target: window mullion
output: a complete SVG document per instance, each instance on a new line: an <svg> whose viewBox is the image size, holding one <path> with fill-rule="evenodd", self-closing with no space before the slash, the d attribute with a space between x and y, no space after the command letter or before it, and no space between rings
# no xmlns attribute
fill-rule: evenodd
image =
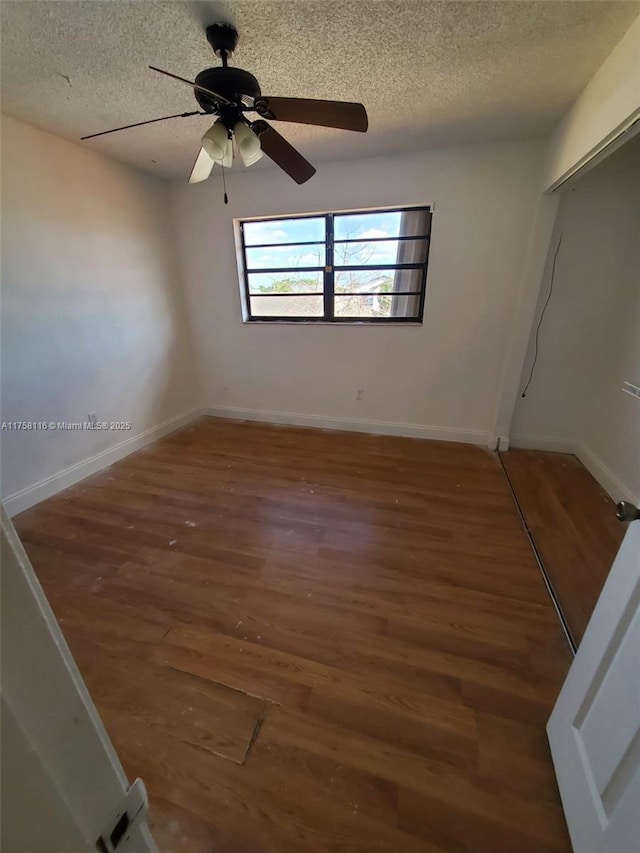
<svg viewBox="0 0 640 853"><path fill-rule="evenodd" d="M334 318L334 231L333 214L329 213L326 216L326 260L324 278L324 319L331 322Z"/></svg>

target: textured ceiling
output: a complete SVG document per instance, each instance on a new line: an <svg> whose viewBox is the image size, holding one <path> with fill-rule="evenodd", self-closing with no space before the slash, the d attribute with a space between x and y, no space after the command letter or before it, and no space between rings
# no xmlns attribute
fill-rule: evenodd
<svg viewBox="0 0 640 853"><path fill-rule="evenodd" d="M77 142L82 135L168 114L198 109L190 89L146 69L151 63L191 79L203 68L218 64L206 40L203 27L217 20L234 22L241 37L232 63L255 73L265 94L363 101L369 113L370 129L366 135L280 123L276 126L312 161L393 153L472 142L546 136L640 12L637 2L535 2L516 0L459 2L416 0L338 0L239 0L235 2L75 2L8 0L1 3L2 39L2 111ZM187 177L209 120L202 116L159 123L81 144L165 177Z"/></svg>

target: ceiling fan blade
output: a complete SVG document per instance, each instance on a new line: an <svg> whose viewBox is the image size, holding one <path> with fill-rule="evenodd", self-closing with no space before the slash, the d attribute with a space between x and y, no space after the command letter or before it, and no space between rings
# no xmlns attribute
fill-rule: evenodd
<svg viewBox="0 0 640 853"><path fill-rule="evenodd" d="M253 130L259 137L261 145L263 151L298 184L302 184L311 178L316 172L315 167L306 160L290 143L265 121L259 119L251 125Z"/></svg>
<svg viewBox="0 0 640 853"><path fill-rule="evenodd" d="M300 123L364 132L368 129L368 119L365 107L359 103L297 98L263 97L256 100L256 110L267 119ZM262 112L262 105L266 106L266 111Z"/></svg>
<svg viewBox="0 0 640 853"><path fill-rule="evenodd" d="M222 104L230 104L231 102L222 96L198 84L187 79L161 69L153 66L148 66L150 69L176 80L184 83L193 89L202 92Z"/></svg>
<svg viewBox="0 0 640 853"><path fill-rule="evenodd" d="M192 111L158 118L128 125L96 133L81 137L81 141L116 132L127 129L175 118L182 117L188 117L196 115L205 115L205 113L198 111Z"/></svg>
<svg viewBox="0 0 640 853"><path fill-rule="evenodd" d="M189 184L200 182L206 180L210 175L214 167L214 162L204 148L201 148L191 172L189 179Z"/></svg>

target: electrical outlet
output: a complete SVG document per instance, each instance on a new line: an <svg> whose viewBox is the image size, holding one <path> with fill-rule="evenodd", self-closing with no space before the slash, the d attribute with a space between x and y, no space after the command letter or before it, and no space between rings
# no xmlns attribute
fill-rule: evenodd
<svg viewBox="0 0 640 853"><path fill-rule="evenodd" d="M362 400L364 396L364 389L361 388L356 390L356 399L358 400Z"/></svg>
<svg viewBox="0 0 640 853"><path fill-rule="evenodd" d="M88 421L91 426L96 426L97 422L97 415L94 411L93 413L88 413Z"/></svg>

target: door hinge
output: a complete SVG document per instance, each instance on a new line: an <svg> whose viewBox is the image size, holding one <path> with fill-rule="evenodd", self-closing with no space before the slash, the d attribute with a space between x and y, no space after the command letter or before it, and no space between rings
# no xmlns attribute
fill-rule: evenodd
<svg viewBox="0 0 640 853"><path fill-rule="evenodd" d="M124 795L121 806L106 830L100 834L96 842L96 849L102 853L113 853L120 848L122 844L128 840L132 830L143 820L148 808L148 799L145 785L141 779L137 778Z"/></svg>

